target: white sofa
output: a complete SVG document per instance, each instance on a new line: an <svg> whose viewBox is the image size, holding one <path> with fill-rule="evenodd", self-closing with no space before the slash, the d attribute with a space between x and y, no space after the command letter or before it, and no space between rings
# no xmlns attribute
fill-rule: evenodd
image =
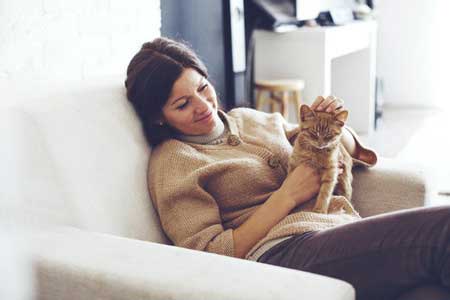
<svg viewBox="0 0 450 300"><path fill-rule="evenodd" d="M35 286L39 299L247 299L354 299L354 288L346 282L312 274L264 264L171 246L161 229L147 192L146 176L148 159L151 152L144 140L138 120L126 99L121 78L109 78L88 83L73 83L29 85L3 87L0 112L0 222L12 226L25 226L27 233L23 235L33 259L36 282ZM379 164L371 170L355 169L354 200L357 209L365 216L411 207L424 205L427 192L423 173L413 166L381 158Z"/></svg>

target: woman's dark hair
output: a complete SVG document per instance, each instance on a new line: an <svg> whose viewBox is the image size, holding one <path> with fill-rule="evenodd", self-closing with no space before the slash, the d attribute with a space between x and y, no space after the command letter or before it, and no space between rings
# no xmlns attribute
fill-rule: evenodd
<svg viewBox="0 0 450 300"><path fill-rule="evenodd" d="M133 57L128 66L127 71L127 77L125 81L125 86L127 90L127 97L133 106L142 124L143 131L147 141L152 146L156 145L165 140L174 136L175 132L168 124L160 125L159 121L162 119L162 109L168 99L175 81L179 78L184 69L189 68L193 68L203 76L208 77L207 70L204 64L188 46L182 43L166 38L161 37L149 42L143 44L139 52Z"/></svg>

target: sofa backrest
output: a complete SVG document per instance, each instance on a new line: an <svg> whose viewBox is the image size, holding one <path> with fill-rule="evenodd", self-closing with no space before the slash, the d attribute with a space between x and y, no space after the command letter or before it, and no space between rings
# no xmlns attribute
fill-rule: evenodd
<svg viewBox="0 0 450 300"><path fill-rule="evenodd" d="M167 243L148 194L146 178L148 159L151 152L144 139L139 122L131 106L126 99L122 78L110 78L89 83L71 83L55 85L45 84L33 87L9 88L7 92L2 92L7 99L0 104L0 220L8 222L19 222L33 226L53 224L71 225L84 229L144 240Z"/></svg>

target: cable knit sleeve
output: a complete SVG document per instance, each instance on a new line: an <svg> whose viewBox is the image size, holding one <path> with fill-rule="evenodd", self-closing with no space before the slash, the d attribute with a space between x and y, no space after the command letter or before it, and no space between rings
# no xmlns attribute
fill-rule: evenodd
<svg viewBox="0 0 450 300"><path fill-rule="evenodd" d="M281 114L280 113L282 123L283 127L286 137L292 145L293 145L296 138L298 134L300 129L298 124L291 123L286 121L284 117L281 116Z"/></svg>
<svg viewBox="0 0 450 300"><path fill-rule="evenodd" d="M357 157L352 157L353 161L353 165L356 166L373 167L377 162L378 158L377 153L373 150L363 145L363 144L360 138L351 127L347 126L343 127L349 131L352 136L355 140Z"/></svg>
<svg viewBox="0 0 450 300"><path fill-rule="evenodd" d="M159 216L163 229L174 245L182 247L230 256L234 256L234 249L232 229L224 230L218 205L215 200L202 186L202 162L196 159L195 155L191 155L182 151L177 151L175 155L171 155L167 149L158 149L161 151L153 151L150 161L148 174L148 178L150 195Z"/></svg>

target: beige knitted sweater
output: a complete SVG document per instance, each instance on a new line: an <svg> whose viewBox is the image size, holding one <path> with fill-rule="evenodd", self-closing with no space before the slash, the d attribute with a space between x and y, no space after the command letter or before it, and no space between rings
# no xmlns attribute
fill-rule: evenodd
<svg viewBox="0 0 450 300"><path fill-rule="evenodd" d="M220 116L229 128L229 134L218 145L205 145L183 142L175 139L167 140L153 149L150 157L148 178L150 195L159 216L162 227L167 235L175 245L234 257L233 230L239 226L280 187L287 174L288 160L292 150L292 143L298 130L296 125L287 123L279 113L270 114L246 108L238 108L226 113L219 111ZM321 230L354 221L360 218L357 213L318 214L296 208L269 231L267 235L254 246L247 254L246 259L259 247L268 241L313 230ZM354 160L356 165L372 166L366 162Z"/></svg>

